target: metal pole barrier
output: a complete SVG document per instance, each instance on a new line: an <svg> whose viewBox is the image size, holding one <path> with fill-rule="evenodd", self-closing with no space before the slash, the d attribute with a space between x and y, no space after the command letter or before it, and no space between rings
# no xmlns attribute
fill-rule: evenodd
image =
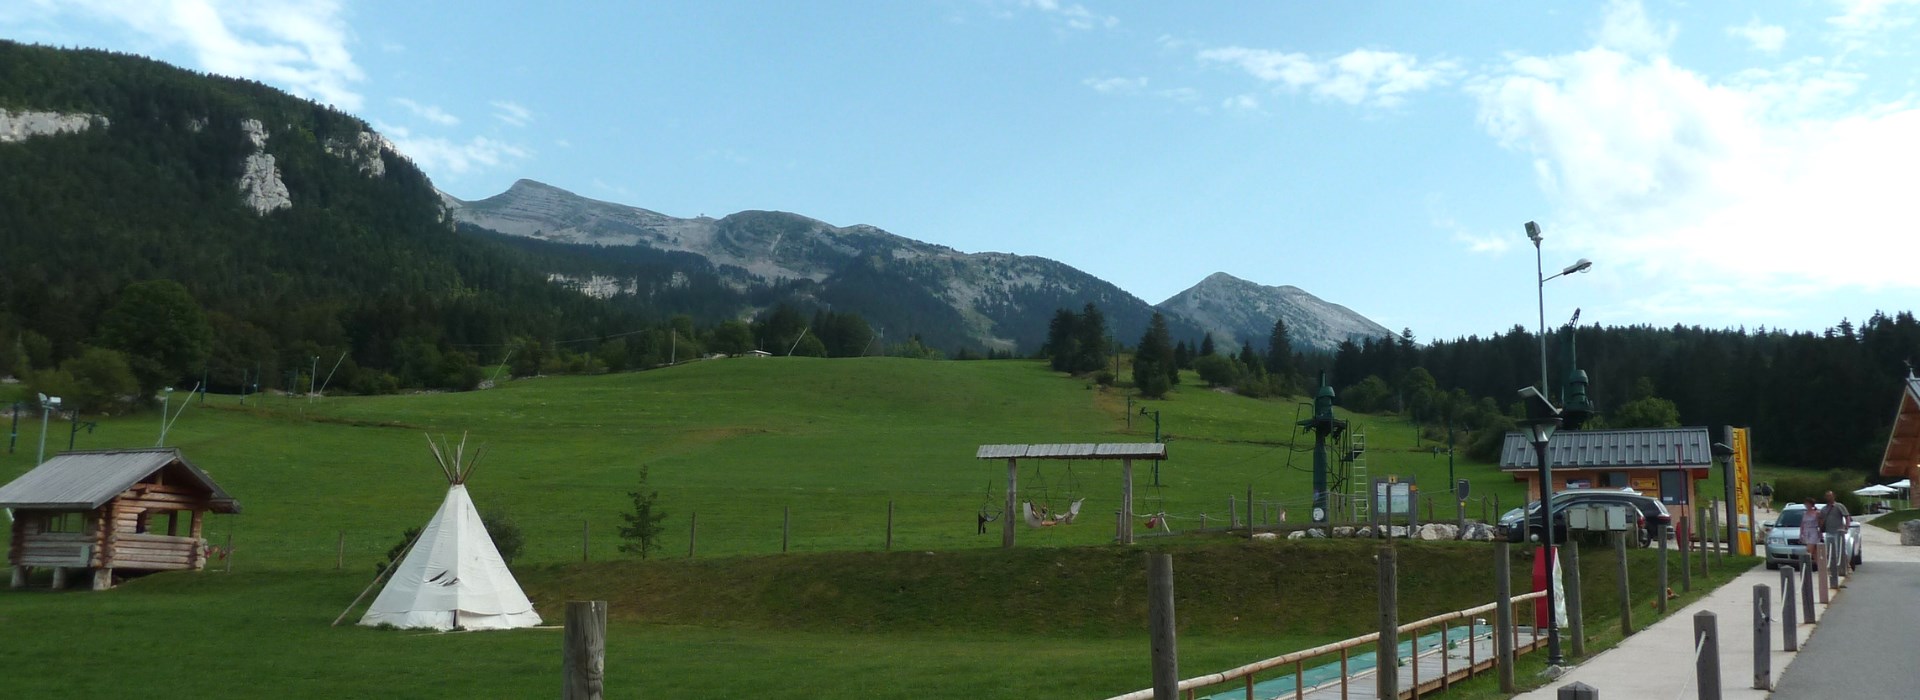
<svg viewBox="0 0 1920 700"><path fill-rule="evenodd" d="M1717 617L1712 611L1700 611L1694 615L1695 660L1698 696L1699 700L1718 700L1722 698L1717 637Z"/></svg>
<svg viewBox="0 0 1920 700"><path fill-rule="evenodd" d="M1395 548L1389 545L1377 548L1378 575L1377 588L1379 611L1379 635L1376 650L1377 698L1395 699L1399 697L1398 672L1397 570Z"/></svg>
<svg viewBox="0 0 1920 700"><path fill-rule="evenodd" d="M1503 538L1494 541L1496 589L1495 640L1496 664L1499 675L1499 686L1503 693L1515 693L1513 618L1511 595L1511 562L1508 542Z"/></svg>
<svg viewBox="0 0 1920 700"><path fill-rule="evenodd" d="M1753 688L1763 690L1771 690L1771 673L1770 669L1769 640L1771 633L1771 614L1770 587L1765 584L1755 584L1753 588L1754 596L1754 669Z"/></svg>
<svg viewBox="0 0 1920 700"><path fill-rule="evenodd" d="M692 558L695 556L697 535L697 511L691 511L690 513L688 558Z"/></svg>
<svg viewBox="0 0 1920 700"><path fill-rule="evenodd" d="M1623 636L1630 636L1635 632L1632 616L1632 601L1630 595L1630 583L1626 544L1627 532L1616 532L1614 537L1618 571L1617 591L1621 614L1621 627Z"/></svg>
<svg viewBox="0 0 1920 700"><path fill-rule="evenodd" d="M1171 557L1168 553L1148 553L1150 651L1152 674L1155 700L1177 700L1179 676Z"/></svg>
<svg viewBox="0 0 1920 700"><path fill-rule="evenodd" d="M1570 648L1571 654L1576 657L1585 657L1585 650L1583 588L1580 570L1580 548L1574 533L1569 531L1563 553L1563 571L1567 612L1566 624L1571 643Z"/></svg>
<svg viewBox="0 0 1920 700"><path fill-rule="evenodd" d="M790 506L783 506L783 525L781 549L782 554L789 552L790 528Z"/></svg>
<svg viewBox="0 0 1920 700"><path fill-rule="evenodd" d="M1797 596L1795 591L1796 567L1786 566L1781 569L1781 577L1783 612L1782 630L1783 634L1783 651L1797 651Z"/></svg>
<svg viewBox="0 0 1920 700"><path fill-rule="evenodd" d="M894 508L894 503L891 499L888 504L886 526L885 551L890 551L892 547L893 541Z"/></svg>

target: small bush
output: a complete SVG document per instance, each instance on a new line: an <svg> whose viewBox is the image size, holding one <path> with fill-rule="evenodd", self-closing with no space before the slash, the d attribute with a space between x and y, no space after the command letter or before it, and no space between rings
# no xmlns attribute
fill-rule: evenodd
<svg viewBox="0 0 1920 700"><path fill-rule="evenodd" d="M1846 507L1849 513L1859 515L1863 513L1863 504L1859 497L1853 494L1852 490L1859 487L1861 480L1860 474L1838 470L1821 473L1805 473L1773 479L1774 491L1773 501L1778 509L1788 503L1802 503L1811 496L1817 503L1825 503L1825 492L1831 491L1835 493L1836 501Z"/></svg>

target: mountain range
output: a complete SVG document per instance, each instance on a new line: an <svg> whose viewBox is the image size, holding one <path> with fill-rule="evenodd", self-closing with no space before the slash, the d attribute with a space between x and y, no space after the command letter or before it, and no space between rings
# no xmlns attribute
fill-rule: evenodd
<svg viewBox="0 0 1920 700"><path fill-rule="evenodd" d="M904 237L867 225L839 227L793 213L749 210L720 218L677 218L649 210L587 198L544 183L521 179L500 195L470 202L441 194L454 220L475 228L567 246L585 246L600 250L631 248L683 255L678 275L710 275L748 296L786 295L860 313L882 328L908 329L938 347L969 346L1030 352L1040 346L1053 311L1092 302L1101 308L1117 338L1126 343L1141 335L1154 312L1163 313L1175 338L1196 340L1208 333L1225 349L1249 342L1263 351L1275 319L1286 319L1295 348L1331 350L1345 339L1389 335L1391 331L1343 306L1327 302L1293 286L1269 288L1219 272L1156 306L1058 260L1001 253L969 253ZM646 293L648 280L622 274L612 261L603 266L573 264L566 270L546 270L551 279L604 299Z"/></svg>

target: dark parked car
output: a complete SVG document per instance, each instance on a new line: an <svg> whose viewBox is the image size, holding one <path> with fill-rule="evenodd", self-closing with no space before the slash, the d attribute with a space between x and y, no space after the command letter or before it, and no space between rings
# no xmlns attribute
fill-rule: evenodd
<svg viewBox="0 0 1920 700"><path fill-rule="evenodd" d="M1664 537L1671 525L1671 518L1666 508L1658 499L1629 490L1579 489L1554 493L1552 510L1556 543L1566 542L1567 522L1566 511L1572 506L1605 505L1621 505L1633 507L1628 516L1635 521L1629 525L1638 529L1638 544L1643 547L1653 542L1655 537ZM1538 500L1527 505L1523 529L1521 511L1516 509L1505 514L1500 521L1510 542L1538 541L1544 530Z"/></svg>

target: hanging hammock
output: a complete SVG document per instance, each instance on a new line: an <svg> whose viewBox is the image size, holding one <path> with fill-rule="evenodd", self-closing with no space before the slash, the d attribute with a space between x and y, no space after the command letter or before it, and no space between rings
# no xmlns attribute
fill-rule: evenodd
<svg viewBox="0 0 1920 700"><path fill-rule="evenodd" d="M1031 501L1023 502L1022 507L1024 520L1028 526L1036 528L1051 527L1057 525L1068 525L1073 523L1077 517L1085 498L1072 501L1066 513L1057 515L1047 511L1044 507L1037 511Z"/></svg>

